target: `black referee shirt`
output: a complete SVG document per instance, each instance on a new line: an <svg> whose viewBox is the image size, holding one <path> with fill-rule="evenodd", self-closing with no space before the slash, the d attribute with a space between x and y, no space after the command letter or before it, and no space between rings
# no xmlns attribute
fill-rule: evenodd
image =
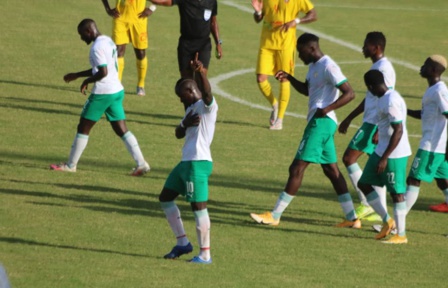
<svg viewBox="0 0 448 288"><path fill-rule="evenodd" d="M217 15L217 0L172 0L172 5L178 5L179 12L180 16L180 29L181 37L188 39L201 39L208 38L211 32L210 21L211 21L211 17Z"/></svg>

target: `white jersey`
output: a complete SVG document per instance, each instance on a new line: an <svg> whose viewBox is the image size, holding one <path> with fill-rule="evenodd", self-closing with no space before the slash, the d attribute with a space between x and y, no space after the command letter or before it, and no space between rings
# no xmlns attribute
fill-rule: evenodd
<svg viewBox="0 0 448 288"><path fill-rule="evenodd" d="M406 126L406 121L407 109L405 101L397 91L393 90L388 90L385 95L378 99L377 113L378 115L378 130L379 136L378 145L376 146L375 153L382 157L389 144L393 131L391 124L398 123L402 123L403 133L401 138L397 146L390 155L389 158L402 158L411 155L411 147L408 138L408 134Z"/></svg>
<svg viewBox="0 0 448 288"><path fill-rule="evenodd" d="M422 138L420 142L419 149L431 152L441 153L445 153L447 134L447 120L445 116L448 112L448 90L446 85L444 82L440 81L427 89L422 99L422 112L421 116L422 124Z"/></svg>
<svg viewBox="0 0 448 288"><path fill-rule="evenodd" d="M197 126L188 127L186 130L185 142L182 151L182 161L196 161L203 160L212 161L210 146L212 142L214 134L216 121L217 118L218 106L214 98L212 102L208 107L201 99L187 108L184 118L191 110L194 114L198 114L200 117L200 124Z"/></svg>
<svg viewBox="0 0 448 288"><path fill-rule="evenodd" d="M325 55L315 63L311 63L306 77L308 84L309 100L308 107L309 109L307 117L307 121L310 121L318 108L325 108L337 100L339 96L339 90L336 88L348 80L342 73L340 68L329 56ZM326 115L337 123L336 113L332 111Z"/></svg>
<svg viewBox="0 0 448 288"><path fill-rule="evenodd" d="M91 46L89 58L92 69L92 73L94 74L98 73L99 69L97 68L107 66L107 76L99 81L95 82L91 94L114 94L124 89L118 77L117 54L117 49L115 44L110 37L103 35L99 35Z"/></svg>
<svg viewBox="0 0 448 288"><path fill-rule="evenodd" d="M379 70L383 74L386 86L390 89L395 89L396 78L395 71L393 67L391 62L386 58L388 57L384 57L372 64L370 70ZM364 110L363 122L365 122L376 125L377 123L376 114L376 110L378 98L372 94L368 90L365 97Z"/></svg>

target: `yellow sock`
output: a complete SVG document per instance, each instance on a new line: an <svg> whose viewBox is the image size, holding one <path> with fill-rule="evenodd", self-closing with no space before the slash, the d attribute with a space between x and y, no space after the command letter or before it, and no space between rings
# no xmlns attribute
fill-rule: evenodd
<svg viewBox="0 0 448 288"><path fill-rule="evenodd" d="M122 79L123 72L124 70L125 62L124 57L119 57L117 58L118 64L118 75L120 82Z"/></svg>
<svg viewBox="0 0 448 288"><path fill-rule="evenodd" d="M280 82L280 86L279 105L278 118L283 119L289 102L290 96L290 81Z"/></svg>
<svg viewBox="0 0 448 288"><path fill-rule="evenodd" d="M136 64L137 68L138 82L137 86L140 87L144 88L145 84L145 80L147 72L148 63L147 61L147 57L146 57L141 60L137 59Z"/></svg>
<svg viewBox="0 0 448 288"><path fill-rule="evenodd" d="M272 92L271 86L267 79L266 81L260 82L258 84L259 88L262 93L273 107L274 106L277 101L274 96Z"/></svg>

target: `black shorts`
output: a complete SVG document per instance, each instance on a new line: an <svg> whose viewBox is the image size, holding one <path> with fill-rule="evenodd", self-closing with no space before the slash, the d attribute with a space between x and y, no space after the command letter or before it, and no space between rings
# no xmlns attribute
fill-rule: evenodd
<svg viewBox="0 0 448 288"><path fill-rule="evenodd" d="M179 71L190 70L190 61L194 60L196 52L199 52L198 58L202 63L207 70L210 62L211 52L211 38L202 39L198 39L188 40L181 37L179 39L177 51L178 51L178 59Z"/></svg>

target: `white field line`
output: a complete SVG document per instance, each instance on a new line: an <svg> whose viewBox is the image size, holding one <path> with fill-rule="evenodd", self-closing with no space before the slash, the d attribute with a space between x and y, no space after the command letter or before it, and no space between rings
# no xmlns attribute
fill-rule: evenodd
<svg viewBox="0 0 448 288"><path fill-rule="evenodd" d="M255 72L254 67L249 69L244 69L223 74L222 74L210 79L211 86L214 93L232 101L254 108L267 111L271 111L271 108L252 103L232 95L219 88L218 84L221 82L236 76L242 75L248 73ZM300 25L296 29L306 32L312 33L323 39L358 52L362 51L361 47L334 37ZM225 1L220 1L220 3L237 9L244 12L253 13L253 9L251 7L245 6L229 1L223 0ZM396 64L415 71L419 71L420 67L398 59L387 57L390 61ZM306 119L306 115L288 112L284 114L294 117ZM421 135L408 135L411 137L421 137ZM345 62L345 64L359 63L361 62ZM353 125L350 127L359 128L359 126ZM344 64L344 62L339 62L339 64Z"/></svg>

